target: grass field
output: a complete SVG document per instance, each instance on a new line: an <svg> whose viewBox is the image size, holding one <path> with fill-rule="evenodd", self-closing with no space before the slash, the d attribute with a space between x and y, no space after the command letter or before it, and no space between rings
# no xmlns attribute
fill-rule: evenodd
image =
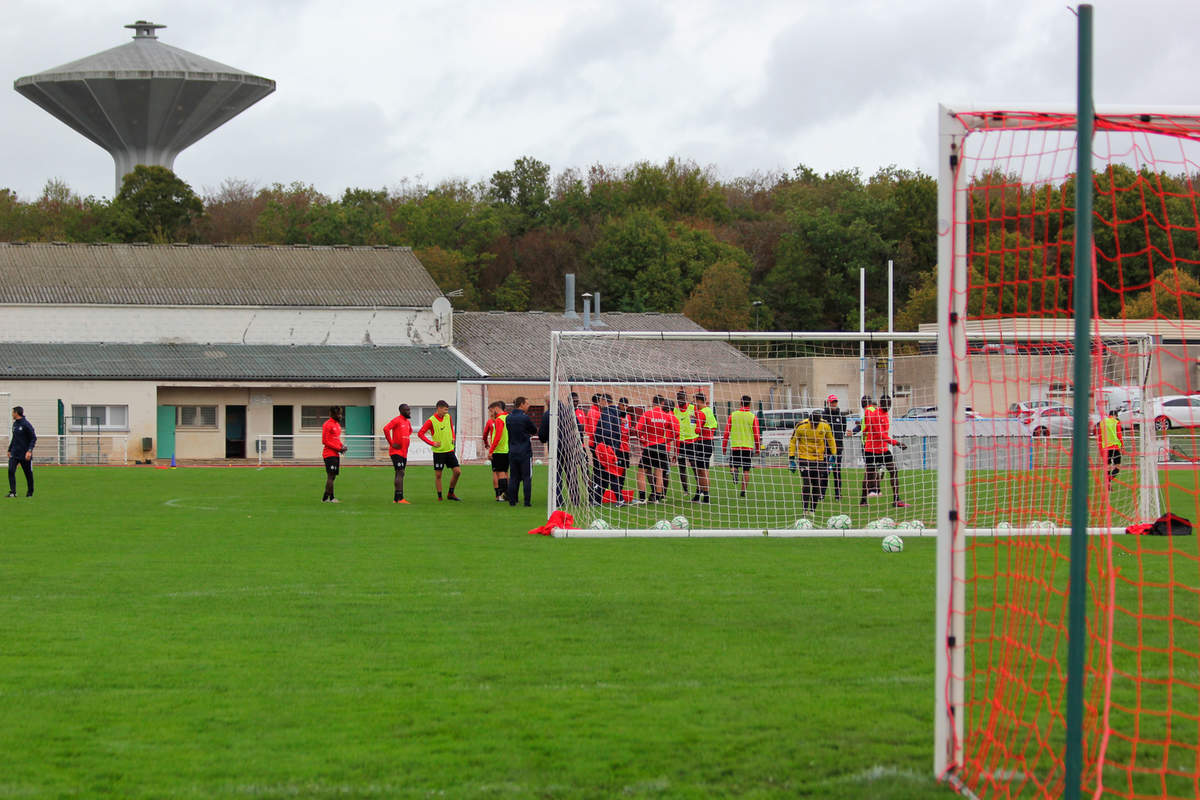
<svg viewBox="0 0 1200 800"><path fill-rule="evenodd" d="M815 797L946 798L953 795L932 779L934 541L913 539L902 555L883 555L876 540L558 540L525 533L544 521L544 505L514 509L492 502L486 467L465 470L461 505L433 501L430 470L411 470L408 508L390 503L390 469L351 468L337 481L341 505L321 504L319 468L40 468L38 496L5 501L0 586L1 797L663 797Z"/></svg>

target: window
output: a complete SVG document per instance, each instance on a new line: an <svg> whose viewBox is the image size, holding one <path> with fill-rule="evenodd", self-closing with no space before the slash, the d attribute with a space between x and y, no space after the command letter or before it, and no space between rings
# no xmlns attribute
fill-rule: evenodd
<svg viewBox="0 0 1200 800"><path fill-rule="evenodd" d="M911 397L912 393L912 384L895 384L894 391L895 397Z"/></svg>
<svg viewBox="0 0 1200 800"><path fill-rule="evenodd" d="M300 429L321 429L325 422L329 417L330 405L312 406L307 405L301 407L301 412Z"/></svg>
<svg viewBox="0 0 1200 800"><path fill-rule="evenodd" d="M1189 405L1189 398L1177 398L1163 402L1163 406L1168 407L1180 407Z"/></svg>
<svg viewBox="0 0 1200 800"><path fill-rule="evenodd" d="M75 430L128 430L128 405L71 405L70 429Z"/></svg>
<svg viewBox="0 0 1200 800"><path fill-rule="evenodd" d="M176 427L211 428L217 428L217 406L176 406Z"/></svg>

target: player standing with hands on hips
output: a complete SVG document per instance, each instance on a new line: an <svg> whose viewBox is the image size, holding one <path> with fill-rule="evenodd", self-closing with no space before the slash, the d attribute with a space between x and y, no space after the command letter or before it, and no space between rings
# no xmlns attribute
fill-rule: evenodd
<svg viewBox="0 0 1200 800"><path fill-rule="evenodd" d="M400 404L398 408L399 414L384 426L383 433L389 445L389 455L393 464L395 474L394 479L394 495L393 502L399 504L410 504L408 500L404 499L404 480L407 461L407 456L411 435L411 411L408 404Z"/></svg>
<svg viewBox="0 0 1200 800"><path fill-rule="evenodd" d="M325 491L321 502L339 503L334 494L334 483L340 469L340 455L347 450L341 439L340 410L339 406L331 406L328 418L322 427L322 454L325 466L326 476Z"/></svg>
<svg viewBox="0 0 1200 800"><path fill-rule="evenodd" d="M8 477L10 489L7 498L17 498L15 473L18 465L23 469L27 485L26 498L34 495L34 481L32 471L32 454L37 438L33 427L24 416L23 407L17 406L12 409L13 421L8 452Z"/></svg>

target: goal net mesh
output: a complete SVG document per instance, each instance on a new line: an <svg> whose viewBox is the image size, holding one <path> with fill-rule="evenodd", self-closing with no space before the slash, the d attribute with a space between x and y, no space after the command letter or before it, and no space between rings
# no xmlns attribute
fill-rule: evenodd
<svg viewBox="0 0 1200 800"><path fill-rule="evenodd" d="M894 343L890 359L887 343L822 339L820 334L776 336L672 339L670 333L654 334L562 334L555 340L552 391L557 409L555 460L550 503L573 516L577 528L614 535L836 535L843 531L902 529L916 533L932 523L936 509L935 350L934 341ZM872 440L863 427L863 394L880 413L889 398L887 463L868 476L866 468Z"/></svg>
<svg viewBox="0 0 1200 800"><path fill-rule="evenodd" d="M1124 532L1167 511L1197 521L1196 425L1200 427L1196 335L1200 330L1200 219L1197 117L1098 114L1094 144L1094 282L1090 387L1074 387L1073 276L1076 140L1073 115L992 111L950 114L954 146L951 218L941 223L938 235L952 244L950 308L938 307L939 319L961 318L966 335L946 338L960 403L1018 417L1031 432L1026 442L957 437L951 473L960 517L950 531L955 565L950 607L938 609L955 635L939 645L949 666L944 691L951 714L947 778L979 797L1057 798L1063 791L1070 537L1059 535L1070 527L1070 487L1085 480L1090 488L1083 750L1083 792L1091 797L1192 798L1200 797L1200 570L1195 536L1136 536ZM1071 473L1074 391L1089 393L1089 474Z"/></svg>

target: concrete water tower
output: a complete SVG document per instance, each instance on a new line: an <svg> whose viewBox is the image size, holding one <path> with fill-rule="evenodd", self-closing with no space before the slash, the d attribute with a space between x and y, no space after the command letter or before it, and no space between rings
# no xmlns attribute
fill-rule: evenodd
<svg viewBox="0 0 1200 800"><path fill-rule="evenodd" d="M117 192L121 187L123 177L139 164L172 167L178 153L275 90L275 82L159 42L155 31L166 26L140 20L124 27L135 30L132 42L14 81L14 89L110 153L115 161Z"/></svg>

